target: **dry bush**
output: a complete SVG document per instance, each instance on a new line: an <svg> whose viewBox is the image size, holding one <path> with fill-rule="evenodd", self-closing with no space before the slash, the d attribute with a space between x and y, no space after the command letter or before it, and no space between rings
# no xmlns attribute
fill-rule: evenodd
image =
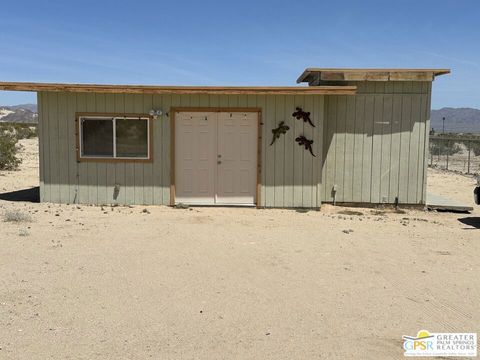
<svg viewBox="0 0 480 360"><path fill-rule="evenodd" d="M27 213L22 212L19 210L6 210L4 214L4 221L7 222L30 222L32 221L32 217Z"/></svg>
<svg viewBox="0 0 480 360"><path fill-rule="evenodd" d="M471 147L475 156L479 156L480 154L480 141L478 142L472 143Z"/></svg>
<svg viewBox="0 0 480 360"><path fill-rule="evenodd" d="M434 141L432 140L430 144L430 153L434 155L447 155L451 156L460 152L462 149L458 144L452 141Z"/></svg>

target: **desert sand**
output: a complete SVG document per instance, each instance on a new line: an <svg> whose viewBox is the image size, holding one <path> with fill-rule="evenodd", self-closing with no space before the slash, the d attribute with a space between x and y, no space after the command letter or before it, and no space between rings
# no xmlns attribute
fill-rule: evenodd
<svg viewBox="0 0 480 360"><path fill-rule="evenodd" d="M408 210L398 213L390 209L345 208L325 205L320 211L268 210L229 208L176 209L160 206L110 207L46 204L0 200L0 359L388 359L403 359L402 335L414 335L421 329L437 332L480 332L480 213L478 205L471 214L442 213ZM0 194L38 185L36 139L22 140L24 161L19 172L0 172ZM435 170L429 173L429 186L437 193L471 205L474 178ZM2 216L13 209L31 215L31 222L4 222Z"/></svg>

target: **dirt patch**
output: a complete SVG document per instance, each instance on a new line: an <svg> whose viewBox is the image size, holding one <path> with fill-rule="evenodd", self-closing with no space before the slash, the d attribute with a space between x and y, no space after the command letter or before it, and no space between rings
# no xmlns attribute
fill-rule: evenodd
<svg viewBox="0 0 480 360"><path fill-rule="evenodd" d="M346 215L357 216L363 216L364 214L363 212L351 210L340 210L342 211L338 211L338 214Z"/></svg>

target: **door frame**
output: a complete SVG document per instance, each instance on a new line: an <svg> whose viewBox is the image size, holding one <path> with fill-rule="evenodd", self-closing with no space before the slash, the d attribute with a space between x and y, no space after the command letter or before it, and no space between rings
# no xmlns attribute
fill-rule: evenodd
<svg viewBox="0 0 480 360"><path fill-rule="evenodd" d="M257 165L256 188L256 207L260 209L261 199L261 169L262 139L262 109L257 107L177 107L170 107L170 159L171 163L170 170L171 174L170 189L170 205L175 207L175 158L176 144L175 140L176 134L175 135L176 123L176 113L183 112L215 112L219 113L226 112L224 113L242 112L257 113Z"/></svg>

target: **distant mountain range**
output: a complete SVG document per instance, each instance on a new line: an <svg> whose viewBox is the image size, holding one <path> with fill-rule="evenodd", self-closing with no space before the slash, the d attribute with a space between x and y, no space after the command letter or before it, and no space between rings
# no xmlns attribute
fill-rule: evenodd
<svg viewBox="0 0 480 360"><path fill-rule="evenodd" d="M438 133L442 133L443 122L442 120L445 116L445 132L468 133L480 133L480 110L472 108L443 108L441 109L431 111L431 127ZM21 104L23 105L7 106L0 106L0 122L10 122L33 123L38 123L37 104Z"/></svg>
<svg viewBox="0 0 480 360"><path fill-rule="evenodd" d="M480 133L480 110L472 108L444 108L431 111L431 126L435 131L437 133L441 133L443 126L443 117L445 117L445 132L464 133Z"/></svg>
<svg viewBox="0 0 480 360"><path fill-rule="evenodd" d="M0 106L0 122L7 122L30 123L37 123L38 121L37 104L21 104L23 105L7 106Z"/></svg>

